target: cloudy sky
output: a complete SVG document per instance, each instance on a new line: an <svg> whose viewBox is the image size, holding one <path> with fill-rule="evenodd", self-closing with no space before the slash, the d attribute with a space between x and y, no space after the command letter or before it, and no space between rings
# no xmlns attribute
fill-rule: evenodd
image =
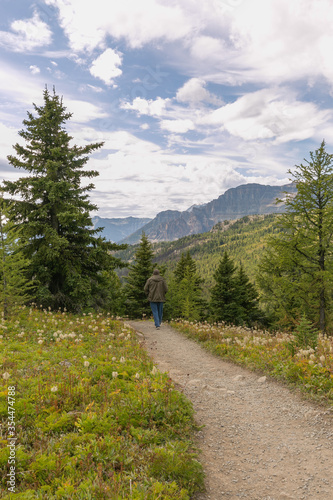
<svg viewBox="0 0 333 500"><path fill-rule="evenodd" d="M168 209L185 210L193 204L204 203L216 198L228 188L251 182L279 185L289 182L288 170L300 163L325 139L328 152L333 152L333 123L332 104L333 82L333 2L329 0L144 0L96 0L88 2L80 0L0 0L0 168L3 179L14 179L23 174L8 165L7 155L13 153L12 144L23 141L17 134L28 111L33 111L32 103L41 104L45 86L63 96L64 103L73 115L66 127L76 144L105 141L103 148L90 158L88 167L100 171L91 198L99 206L100 217L153 217L160 211Z"/></svg>

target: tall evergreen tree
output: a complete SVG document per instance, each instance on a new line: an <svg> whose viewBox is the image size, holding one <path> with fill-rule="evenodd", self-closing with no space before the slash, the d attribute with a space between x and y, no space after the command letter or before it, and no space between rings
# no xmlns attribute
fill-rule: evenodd
<svg viewBox="0 0 333 500"><path fill-rule="evenodd" d="M173 278L169 286L168 301L166 305L166 313L167 317L182 318L189 320L198 320L202 319L205 313L206 305L203 295L202 286L203 280L198 274L195 261L191 256L189 250L186 254L182 253L181 257L176 266Z"/></svg>
<svg viewBox="0 0 333 500"><path fill-rule="evenodd" d="M96 177L99 172L84 169L90 153L99 149L103 143L95 143L80 147L70 144L72 137L68 135L64 127L65 122L71 118L72 114L66 111L62 101L53 89L53 95L46 88L43 94L44 102L42 106L34 105L35 115L28 111L28 119L23 121L25 128L18 133L25 141L27 145L14 144L15 155L8 156L9 163L16 168L25 170L29 175L22 177L16 181L4 181L4 191L20 199L11 204L10 219L15 225L23 227L20 237L25 257L30 260L30 275L37 287L37 302L53 308L64 307L70 310L79 310L83 307L94 307L106 283L103 271L112 269L121 264L110 255L110 251L120 247L107 242L97 235L101 228L94 230L89 212L98 208L89 201L88 194L95 186L91 183L84 187L81 184L82 179Z"/></svg>
<svg viewBox="0 0 333 500"><path fill-rule="evenodd" d="M32 284L27 277L27 270L30 262L24 257L18 243L20 236L21 228L15 228L12 223L8 220L6 207L2 198L0 198L0 305L5 319L9 317L13 309L17 305L23 304L28 300L33 298L33 289Z"/></svg>
<svg viewBox="0 0 333 500"><path fill-rule="evenodd" d="M284 292L288 293L287 297L294 298L300 307L295 312L289 307L286 312L292 315L291 319L295 320L295 313L299 318L303 313L324 332L326 328L331 302L330 293L333 268L332 264L333 236L333 155L326 152L324 140L314 153L310 152L311 161L305 160L305 164L296 165L295 172L289 171L297 188L297 193L295 197L288 196L285 201L287 211L280 216L281 233L268 241L268 250L260 267L260 279L267 301L272 303L273 307L283 309ZM277 293L271 297L267 291L270 279L274 280L275 286L279 287Z"/></svg>
<svg viewBox="0 0 333 500"><path fill-rule="evenodd" d="M227 252L224 252L214 276L215 284L211 290L210 310L212 317L215 321L224 321L227 323L238 324L241 317L242 309L239 303L239 290L237 280L235 276L236 271L236 267L232 260L229 256Z"/></svg>
<svg viewBox="0 0 333 500"><path fill-rule="evenodd" d="M154 252L153 254L152 246L144 232L143 232L138 249L137 250L134 257L134 263L129 266L129 273L127 278L127 282L125 286L126 308L127 313L130 317L137 318L141 318L144 314L148 316L151 314L150 304L144 291L144 287L148 278L152 275L154 267L153 262Z"/></svg>
<svg viewBox="0 0 333 500"><path fill-rule="evenodd" d="M242 264L240 264L237 273L235 277L236 281L237 295L237 302L240 309L239 310L238 322L241 323L250 324L254 322L260 320L264 320L263 315L259 308L259 295L255 287L248 277L245 272Z"/></svg>

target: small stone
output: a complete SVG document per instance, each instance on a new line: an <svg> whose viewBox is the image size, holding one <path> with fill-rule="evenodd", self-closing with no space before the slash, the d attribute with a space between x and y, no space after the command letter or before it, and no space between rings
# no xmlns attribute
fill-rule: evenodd
<svg viewBox="0 0 333 500"><path fill-rule="evenodd" d="M264 377L260 377L258 380L258 383L265 383L267 378L266 376L262 376Z"/></svg>

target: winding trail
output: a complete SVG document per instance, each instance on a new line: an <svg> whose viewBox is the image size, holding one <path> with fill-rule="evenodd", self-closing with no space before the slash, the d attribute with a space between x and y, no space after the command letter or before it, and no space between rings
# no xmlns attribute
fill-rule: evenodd
<svg viewBox="0 0 333 500"><path fill-rule="evenodd" d="M197 435L197 443L202 452L200 458L206 474L206 492L195 495L194 500L248 499L253 500L280 500L284 499L307 500L333 500L333 412L305 400L299 395L280 384L228 362L207 352L195 342L188 339L167 325L162 325L161 330L156 330L152 322L148 321L128 322L139 334L160 371L167 371L179 389L192 401L198 424L206 426Z"/></svg>

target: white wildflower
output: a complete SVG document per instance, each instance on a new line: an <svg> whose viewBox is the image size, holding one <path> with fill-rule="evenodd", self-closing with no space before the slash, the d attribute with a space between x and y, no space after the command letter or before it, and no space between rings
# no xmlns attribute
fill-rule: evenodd
<svg viewBox="0 0 333 500"><path fill-rule="evenodd" d="M117 378L118 376L118 372L114 371L116 372L112 372L112 376L113 378Z"/></svg>
<svg viewBox="0 0 333 500"><path fill-rule="evenodd" d="M51 392L57 392L58 390L58 386L55 386L51 387Z"/></svg>
<svg viewBox="0 0 333 500"><path fill-rule="evenodd" d="M10 375L8 372L4 372L6 373L2 373L4 374L2 375L5 380L9 380L7 379L11 376Z"/></svg>
<svg viewBox="0 0 333 500"><path fill-rule="evenodd" d="M124 357L121 357L120 360L121 363L125 363L125 361L126 361Z"/></svg>
<svg viewBox="0 0 333 500"><path fill-rule="evenodd" d="M87 367L90 365L89 361L84 361L84 366Z"/></svg>

